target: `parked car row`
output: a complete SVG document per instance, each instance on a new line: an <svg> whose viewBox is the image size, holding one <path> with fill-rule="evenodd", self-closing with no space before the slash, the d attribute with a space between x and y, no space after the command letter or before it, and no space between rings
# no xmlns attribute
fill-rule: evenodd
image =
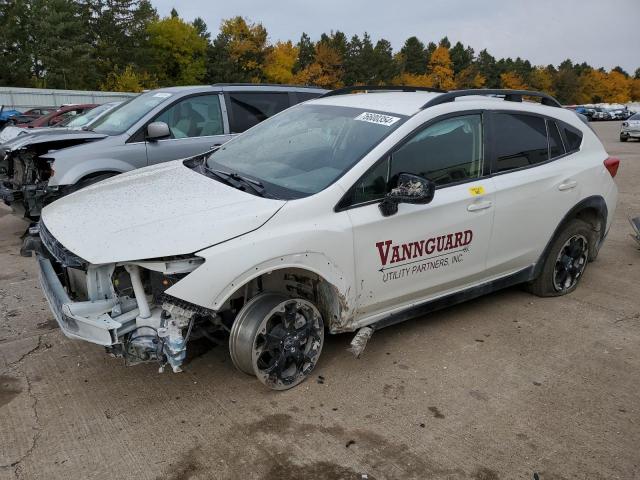
<svg viewBox="0 0 640 480"><path fill-rule="evenodd" d="M616 175L620 160L608 156L597 136L575 113L566 110L553 98L543 93L506 90L466 90L446 92L420 87L352 87L331 92L295 87L219 85L162 89L145 93L119 106L86 129L49 135L56 137L5 150L5 199L24 205L28 216L41 216L25 238L22 254L36 253L43 292L62 331L67 336L100 345L129 364L155 362L180 372L191 339L227 340L233 365L273 389L288 389L308 378L320 358L326 333L356 332L351 348L358 356L375 330L514 284L524 284L537 296L559 296L575 290L589 262L595 259L612 222L617 200ZM523 95L541 98L541 104L522 101Z"/></svg>
<svg viewBox="0 0 640 480"><path fill-rule="evenodd" d="M625 120L632 116L635 112L631 111L627 107L621 108L591 107L581 106L569 107L580 114L584 115L590 121L620 120Z"/></svg>

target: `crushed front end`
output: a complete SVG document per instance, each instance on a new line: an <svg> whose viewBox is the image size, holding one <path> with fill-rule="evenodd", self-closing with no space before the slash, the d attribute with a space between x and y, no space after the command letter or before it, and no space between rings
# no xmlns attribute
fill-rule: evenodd
<svg viewBox="0 0 640 480"><path fill-rule="evenodd" d="M216 312L178 299L166 294L165 291L201 265L205 260L195 256L184 256L140 261L92 265L68 250L53 237L41 221L36 227L32 227L24 241L23 254L36 253L43 292L61 329L66 336L104 346L109 354L119 357L123 357L128 365L157 360L161 370L169 363L174 372L179 372L186 355L186 347L188 340L203 336L214 340L224 335L228 328Z"/></svg>
<svg viewBox="0 0 640 480"><path fill-rule="evenodd" d="M5 203L28 218L34 218L40 215L40 211L43 207L57 198L58 194L58 188L48 188L48 181L53 173L51 163L38 157L37 152L30 149L6 150L0 152L0 156L4 158L0 163L0 199Z"/></svg>

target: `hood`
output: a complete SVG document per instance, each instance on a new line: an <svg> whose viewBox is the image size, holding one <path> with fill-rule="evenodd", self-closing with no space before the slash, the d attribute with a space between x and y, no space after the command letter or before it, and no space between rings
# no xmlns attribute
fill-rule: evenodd
<svg viewBox="0 0 640 480"><path fill-rule="evenodd" d="M259 197L246 193L189 169L180 160L138 170L109 179L57 200L42 210L41 220L52 235L68 250L92 264L138 260L192 253L259 228L271 218L286 202Z"/></svg>
<svg viewBox="0 0 640 480"><path fill-rule="evenodd" d="M47 128L42 130L36 129L27 130L27 134L21 134L1 144L0 148L4 153L9 152L33 145L51 142L68 142L72 145L82 143L99 140L108 136L90 131L76 130L61 128ZM18 130L24 131L26 129L18 128Z"/></svg>

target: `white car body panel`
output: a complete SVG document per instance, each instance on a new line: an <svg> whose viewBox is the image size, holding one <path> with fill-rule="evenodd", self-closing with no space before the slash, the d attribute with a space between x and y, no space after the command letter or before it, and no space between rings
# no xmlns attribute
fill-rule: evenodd
<svg viewBox="0 0 640 480"><path fill-rule="evenodd" d="M238 236L260 227L284 205L284 201L263 199L243 192L198 174L185 167L179 160L127 173L90 186L81 191L64 197L45 208L41 217L47 227L66 248L93 264L101 264L187 254ZM224 210L224 216L215 214ZM72 224L68 218L76 219Z"/></svg>

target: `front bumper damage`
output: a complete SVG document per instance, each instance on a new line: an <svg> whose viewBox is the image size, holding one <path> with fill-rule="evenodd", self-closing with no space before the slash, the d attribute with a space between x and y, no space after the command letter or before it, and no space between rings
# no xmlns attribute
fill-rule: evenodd
<svg viewBox="0 0 640 480"><path fill-rule="evenodd" d="M195 270L204 260L195 256L191 258L92 265L67 250L51 235L42 223L30 229L24 240L21 252L25 257L36 253L42 290L61 330L67 337L104 346L111 355L124 358L128 365L151 361L158 361L163 369L167 362L175 372L179 372L186 355L186 345L195 324L206 323L205 330L214 331L223 326L215 312L172 297L164 293L168 284Z"/></svg>

